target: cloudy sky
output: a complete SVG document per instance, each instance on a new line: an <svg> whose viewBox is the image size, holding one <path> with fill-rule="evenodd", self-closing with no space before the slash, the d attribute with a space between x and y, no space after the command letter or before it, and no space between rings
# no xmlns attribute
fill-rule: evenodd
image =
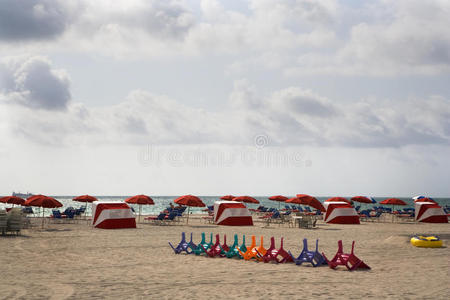
<svg viewBox="0 0 450 300"><path fill-rule="evenodd" d="M445 0L336 1L332 0L176 1L125 0L121 1L0 0L0 194L22 191L60 195L90 194L101 195L125 195L143 193L154 195L174 195L191 193L201 195L240 194L261 195L307 193L319 196L331 195L408 196L423 194L434 196L450 196L450 32L450 2Z"/></svg>

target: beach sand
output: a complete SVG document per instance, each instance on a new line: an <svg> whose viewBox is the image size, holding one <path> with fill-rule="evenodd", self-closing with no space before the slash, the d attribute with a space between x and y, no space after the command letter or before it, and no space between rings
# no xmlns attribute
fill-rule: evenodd
<svg viewBox="0 0 450 300"><path fill-rule="evenodd" d="M0 299L167 299L241 298L248 299L301 299L305 298L324 299L336 298L355 299L367 298L378 299L450 299L450 224L364 223L360 225L339 225L319 223L317 229L311 230L275 225L266 228L257 223L252 227L230 227L207 224L191 218L188 225L158 226L138 223L138 229L105 230L91 228L84 220L76 224L46 224L47 229L24 229L21 236L0 236ZM275 236L277 248L281 237L285 237L284 248L297 255L301 252L303 238L308 238L311 249L316 238L320 238L319 247L330 259L336 253L338 240L343 239L345 252L350 252L352 239L356 241L355 254L371 266L372 270L350 272L343 268L332 270L326 266L317 268L287 264L258 263L235 259L201 257L192 255L175 255L167 242L178 243L182 231L194 233L194 242L199 243L201 232L219 234L227 234L227 245L232 244L233 235L238 232L240 241L244 233L248 245L252 235L265 236L265 248L269 247L270 237ZM448 248L430 249L412 247L409 243L410 236L415 234L431 234L440 236Z"/></svg>

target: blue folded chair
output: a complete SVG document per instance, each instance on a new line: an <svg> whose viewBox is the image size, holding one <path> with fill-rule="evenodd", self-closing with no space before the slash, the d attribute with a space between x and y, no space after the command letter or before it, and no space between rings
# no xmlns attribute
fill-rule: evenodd
<svg viewBox="0 0 450 300"><path fill-rule="evenodd" d="M297 265L301 265L302 263L309 262L313 267L317 267L322 265L326 265L327 263L325 259L322 254L318 251L318 238L316 241L316 247L315 251L309 251L308 249L307 240L306 237L303 241L303 249L299 256L295 259L291 252L289 252L289 253L296 264Z"/></svg>
<svg viewBox="0 0 450 300"><path fill-rule="evenodd" d="M182 237L180 242L177 247L175 247L169 242L168 242L172 249L174 250L175 254L179 254L184 251L185 252L188 254L192 254L193 252L197 247L198 246L193 243L192 238L193 234L191 232L191 235L190 242L187 242L185 236L185 232L182 232Z"/></svg>

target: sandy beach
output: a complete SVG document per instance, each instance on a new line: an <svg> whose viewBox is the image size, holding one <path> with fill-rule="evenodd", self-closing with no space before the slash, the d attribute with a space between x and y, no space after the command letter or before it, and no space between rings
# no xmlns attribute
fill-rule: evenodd
<svg viewBox="0 0 450 300"><path fill-rule="evenodd" d="M47 224L43 231L38 227L23 230L20 236L1 236L0 241L2 280L0 284L0 299L140 299L159 298L163 299L204 298L296 299L307 298L324 299L337 298L358 299L365 298L382 299L446 299L450 298L449 281L449 270L450 254L449 248L429 249L412 247L409 243L410 236L418 233L439 235L448 248L450 240L450 228L449 224L385 223L364 223L360 225L340 225L319 223L317 229L309 230L276 225L266 227L259 223L252 227L230 227L205 224L200 219L190 218L190 224L163 226L139 224L137 229L106 230L92 228L83 221L73 224ZM290 264L277 264L189 255L175 255L167 242L178 242L182 231L194 233L194 242L199 242L201 233L226 234L230 246L234 234L245 235L249 244L251 235L264 236L266 249L273 235L278 248L280 238L285 237L285 248L297 255L301 252L301 240L307 237L311 245L316 238L320 239L319 250L331 257L336 253L338 240L343 239L345 252L350 250L352 240L356 241L355 253L371 267L370 271L349 272L344 268L332 270L326 266L315 268Z"/></svg>

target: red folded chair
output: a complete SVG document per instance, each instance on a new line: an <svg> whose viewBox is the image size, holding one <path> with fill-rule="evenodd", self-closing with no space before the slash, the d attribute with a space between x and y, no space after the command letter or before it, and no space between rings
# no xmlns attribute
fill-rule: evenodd
<svg viewBox="0 0 450 300"><path fill-rule="evenodd" d="M324 253L322 251L322 254L329 267L333 269L340 265L346 266L349 271L352 271L358 269L370 269L370 267L366 264L354 254L354 249L355 241L352 242L352 249L350 254L347 254L343 253L343 249L342 240L338 240L338 250L336 254L332 260L331 261L327 259Z"/></svg>
<svg viewBox="0 0 450 300"><path fill-rule="evenodd" d="M220 244L219 234L216 234L216 240L215 244L210 247L210 249L206 249L202 244L201 246L206 254L210 257L221 256L221 255L223 252L223 251ZM226 237L225 238L226 240Z"/></svg>

